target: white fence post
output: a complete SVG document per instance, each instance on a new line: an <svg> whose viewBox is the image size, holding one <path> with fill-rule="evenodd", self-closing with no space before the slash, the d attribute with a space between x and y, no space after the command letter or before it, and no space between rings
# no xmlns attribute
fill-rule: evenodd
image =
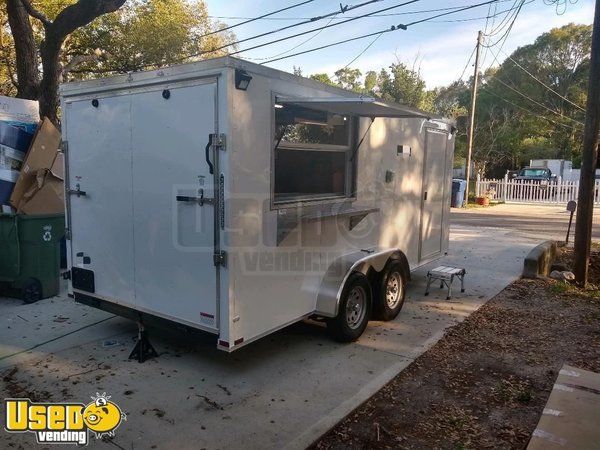
<svg viewBox="0 0 600 450"><path fill-rule="evenodd" d="M510 180L507 174L503 179L489 179L483 178L478 174L476 178L475 193L477 197L483 196L489 190L491 186L496 185L496 200L507 202L526 203L565 204L571 200L578 200L579 182L558 178L556 182L545 185L531 180L527 181L521 180ZM594 204L600 204L600 180L595 181L595 190L593 196Z"/></svg>

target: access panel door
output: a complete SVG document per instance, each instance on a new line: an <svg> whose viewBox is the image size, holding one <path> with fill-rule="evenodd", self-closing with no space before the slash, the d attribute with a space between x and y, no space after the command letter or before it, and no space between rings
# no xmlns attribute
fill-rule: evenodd
<svg viewBox="0 0 600 450"><path fill-rule="evenodd" d="M441 253L443 233L442 232L446 183L446 163L447 133L426 129L425 146L425 163L423 181L423 189L421 229L421 242L420 261L426 260Z"/></svg>
<svg viewBox="0 0 600 450"><path fill-rule="evenodd" d="M199 84L137 93L132 96L133 187L135 284L136 300L139 307L185 323L212 329L217 327L216 280L216 269L213 262L214 246L214 206L210 201L213 197L213 176L206 161L205 148L211 134L216 130L215 116L216 82L212 81ZM203 202L195 199L207 199ZM209 156L213 157L212 149Z"/></svg>
<svg viewBox="0 0 600 450"><path fill-rule="evenodd" d="M66 103L63 112L65 119L63 134L67 144L66 165L68 176L66 189L72 193L67 196L69 226L71 233L71 266L81 266L94 272L95 294L126 305L134 305L133 260L133 232L131 167L130 96L113 96L90 100L80 100Z"/></svg>

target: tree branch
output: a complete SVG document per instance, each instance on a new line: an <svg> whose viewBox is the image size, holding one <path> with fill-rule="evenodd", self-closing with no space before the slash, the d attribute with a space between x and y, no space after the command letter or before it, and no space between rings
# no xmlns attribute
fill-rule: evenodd
<svg viewBox="0 0 600 450"><path fill-rule="evenodd" d="M57 16L52 24L52 34L62 42L63 39L75 30L88 24L101 15L116 11L124 4L126 0L79 0L78 2L64 8Z"/></svg>
<svg viewBox="0 0 600 450"><path fill-rule="evenodd" d="M46 26L51 25L52 23L48 17L40 11L34 8L30 1L31 0L21 0L21 2L29 15L37 19L42 22L43 25Z"/></svg>
<svg viewBox="0 0 600 450"><path fill-rule="evenodd" d="M76 68L77 66L86 62L90 62L98 60L102 56L102 52L97 48L93 53L85 55L76 55L71 58L68 63L63 66L61 70L61 79Z"/></svg>

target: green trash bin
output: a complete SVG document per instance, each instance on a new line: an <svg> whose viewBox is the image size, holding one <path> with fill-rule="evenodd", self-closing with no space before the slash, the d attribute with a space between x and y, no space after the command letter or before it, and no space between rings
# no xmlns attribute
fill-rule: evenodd
<svg viewBox="0 0 600 450"><path fill-rule="evenodd" d="M60 241L65 231L65 220L63 214L32 215L8 214L0 214L0 283L7 295L19 297L29 303L59 294L60 274Z"/></svg>

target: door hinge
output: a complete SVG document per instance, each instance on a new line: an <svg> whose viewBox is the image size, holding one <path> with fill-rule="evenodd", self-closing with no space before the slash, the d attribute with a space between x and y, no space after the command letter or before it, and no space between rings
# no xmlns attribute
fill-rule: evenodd
<svg viewBox="0 0 600 450"><path fill-rule="evenodd" d="M225 151L226 149L226 136L223 132L219 134L211 134L212 146L219 150Z"/></svg>
<svg viewBox="0 0 600 450"><path fill-rule="evenodd" d="M225 251L218 251L213 254L213 259L214 265L218 267L219 266L226 267L227 259L227 255Z"/></svg>
<svg viewBox="0 0 600 450"><path fill-rule="evenodd" d="M61 149L64 154L67 154L68 150L68 141L64 140L61 143Z"/></svg>
<svg viewBox="0 0 600 450"><path fill-rule="evenodd" d="M65 229L65 239L67 240L71 240L72 234L70 229Z"/></svg>

